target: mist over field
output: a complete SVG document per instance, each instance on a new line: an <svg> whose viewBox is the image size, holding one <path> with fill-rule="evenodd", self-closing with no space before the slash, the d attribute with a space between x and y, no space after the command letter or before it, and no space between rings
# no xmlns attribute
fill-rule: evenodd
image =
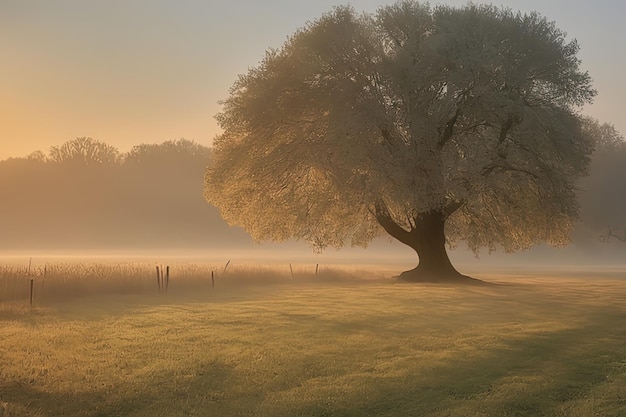
<svg viewBox="0 0 626 417"><path fill-rule="evenodd" d="M89 140L72 154L52 156L43 153L0 161L0 195L4 196L0 209L0 257L40 258L81 257L148 259L171 257L190 260L225 260L233 258L245 262L281 262L393 264L406 269L417 261L414 252L404 245L382 237L372 242L367 249L346 247L338 251L331 248L317 255L307 243L294 241L280 244L271 242L255 243L243 229L226 225L216 208L207 203L202 195L204 171L211 162L211 150L192 141L182 140L139 146L126 155L112 149L113 159L103 162L89 154L88 149L106 146L97 140ZM626 224L626 197L622 191L626 175L626 150L600 146L595 152L590 176L584 179L580 187L581 219L572 235L572 243L564 248L536 247L528 251L511 254L482 250L477 257L462 245L450 251L452 259L461 266L496 266L509 263L513 266L528 267L532 265L602 265L625 264L626 245L614 236L605 241L609 226L617 236ZM75 139L64 145L77 144Z"/></svg>

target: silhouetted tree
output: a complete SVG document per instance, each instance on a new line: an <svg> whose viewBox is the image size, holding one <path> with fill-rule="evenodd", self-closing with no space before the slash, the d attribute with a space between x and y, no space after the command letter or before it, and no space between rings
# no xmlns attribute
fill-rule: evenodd
<svg viewBox="0 0 626 417"><path fill-rule="evenodd" d="M595 119L590 117L585 117L583 120L583 127L587 133L589 135L593 138L596 152L605 153L621 152L626 151L626 142L622 134L617 130L613 124L609 123L602 123Z"/></svg>
<svg viewBox="0 0 626 417"><path fill-rule="evenodd" d="M374 15L359 14L349 7L339 7L294 33L281 49L268 51L262 63L237 79L217 119L224 132L214 143L214 163L205 176L205 196L230 224L243 226L256 240L306 239L315 247L341 247L346 241L362 246L383 231L416 250L420 262L414 270L403 273L402 278L419 281L464 280L449 261L445 246L463 239L472 249L501 247L507 251L527 248L543 240L555 245L565 245L578 211L575 182L587 172L593 142L582 130L577 110L595 95L589 75L579 69L578 45L549 21L535 13L522 14L491 6L469 5L457 8L406 1L380 8Z"/></svg>
<svg viewBox="0 0 626 417"><path fill-rule="evenodd" d="M114 164L119 162L120 156L119 151L114 147L89 137L81 137L67 142L60 146L51 146L49 153L49 159L54 162L76 162L87 165L94 164Z"/></svg>
<svg viewBox="0 0 626 417"><path fill-rule="evenodd" d="M580 196L582 211L580 230L581 239L601 236L605 241L609 241L618 236L614 230L620 230L626 226L626 196L624 192L626 181L626 142L621 134L612 124L599 122L591 118L586 118L583 126L590 136L594 138L595 148L591 165L591 175L581 182Z"/></svg>
<svg viewBox="0 0 626 417"><path fill-rule="evenodd" d="M211 149L191 140L183 139L166 141L160 144L143 144L132 147L130 151L124 155L124 163L130 165L130 164L143 165L158 165L163 168L172 165L187 165L193 162L206 166L211 160ZM181 159L185 161L185 164L180 164Z"/></svg>
<svg viewBox="0 0 626 417"><path fill-rule="evenodd" d="M29 154L26 158L27 160L34 161L43 162L47 162L48 160L47 156L40 149Z"/></svg>
<svg viewBox="0 0 626 417"><path fill-rule="evenodd" d="M211 149L192 141L184 139L166 141L160 144L143 144L134 146L124 158L124 175L126 179L125 187L129 204L119 208L135 219L132 227L146 235L153 235L157 238L164 236L164 230L177 229L188 232L203 231L207 240L213 228L220 228L219 216L214 207L207 206L202 197L203 181L203 174L211 159ZM179 234L181 241L176 244L185 246L184 238ZM209 222L213 227L206 227ZM206 220L199 220L204 216Z"/></svg>
<svg viewBox="0 0 626 417"><path fill-rule="evenodd" d="M72 141L53 149L66 150L56 154L64 157L47 158L40 150L24 158L14 158L0 162L0 249L62 249L181 247L185 248L215 244L222 244L226 241L239 242L247 238L242 231L233 233L223 221L214 207L207 205L202 196L204 171L210 160L211 152L209 148L188 140L183 139L154 145L144 144L133 148L129 154L119 154L114 148L96 141ZM92 146L117 156L116 163L95 162L101 160L112 162L114 158L102 159L91 157L94 153L81 151Z"/></svg>

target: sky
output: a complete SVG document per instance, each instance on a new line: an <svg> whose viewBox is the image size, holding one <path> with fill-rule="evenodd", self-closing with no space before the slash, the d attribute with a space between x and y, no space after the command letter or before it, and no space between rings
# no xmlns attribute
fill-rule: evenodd
<svg viewBox="0 0 626 417"><path fill-rule="evenodd" d="M295 30L337 5L347 3L339 0L170 0L0 0L0 160L10 157L23 157L36 150L47 152L49 148L79 137L88 136L112 145L125 152L135 145L184 138L209 146L220 130L213 116L220 111L219 101L228 97L229 88L238 76L259 63L267 49L280 47ZM626 120L623 99L626 95L626 26L623 21L626 11L626 0L500 0L489 2L525 12L536 11L553 21L572 38L578 39L583 69L588 70L599 93L593 104L582 111L604 122L612 123L626 135ZM379 6L396 2L385 0L354 0L349 3L359 11L374 12ZM466 0L446 0L430 4L466 5Z"/></svg>

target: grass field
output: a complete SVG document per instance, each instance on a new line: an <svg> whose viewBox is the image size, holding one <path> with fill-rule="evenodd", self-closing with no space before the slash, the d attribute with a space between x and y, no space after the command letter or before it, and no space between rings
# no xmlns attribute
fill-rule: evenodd
<svg viewBox="0 0 626 417"><path fill-rule="evenodd" d="M297 266L292 280L290 270L258 267L223 272L223 266L173 268L171 286L167 294L158 294L152 266L65 266L47 267L45 282L36 282L36 303L31 309L24 294L25 280L19 281L19 270L5 270L0 276L0 358L0 416L499 416L626 416L626 283L621 272L606 276L560 277L484 274L480 277L498 285L471 286L417 285L395 283L383 273L348 270L323 270L319 275ZM210 270L220 271L213 290L210 283Z"/></svg>

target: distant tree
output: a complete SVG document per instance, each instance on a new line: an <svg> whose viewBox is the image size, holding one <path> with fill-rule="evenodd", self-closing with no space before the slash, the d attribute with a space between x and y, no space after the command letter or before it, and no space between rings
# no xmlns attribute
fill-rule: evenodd
<svg viewBox="0 0 626 417"><path fill-rule="evenodd" d="M594 143L596 152L601 152L626 151L626 142L623 135L617 130L613 124L609 123L602 123L596 119L589 117L583 117L583 127L588 135L592 136Z"/></svg>
<svg viewBox="0 0 626 417"><path fill-rule="evenodd" d="M146 194L161 195L167 192L173 199L177 195L184 196L194 192L198 200L202 201L203 174L211 159L211 149L188 139L180 139L167 141L160 144L143 144L135 146L125 155L123 164L128 177L143 181L142 177L147 177L146 186L142 192Z"/></svg>
<svg viewBox="0 0 626 417"><path fill-rule="evenodd" d="M45 162L47 161L47 157L41 150L37 150L27 155L26 159L30 161Z"/></svg>
<svg viewBox="0 0 626 417"><path fill-rule="evenodd" d="M626 239L626 234L623 238L613 230L623 229L626 225L626 195L623 190L626 183L626 142L622 134L611 123L602 123L592 118L585 118L583 125L585 130L594 140L595 148L591 165L591 175L581 182L580 198L582 211L581 220L582 238L597 237L601 233L600 239L607 242Z"/></svg>
<svg viewBox="0 0 626 417"><path fill-rule="evenodd" d="M526 248L543 240L555 245L565 244L578 210L575 189L576 179L587 172L592 143L582 130L577 108L594 97L589 75L579 69L578 45L549 21L535 13L522 14L491 6L468 5L459 9L404 1L380 8L374 15L356 13L351 7L339 7L294 33L281 49L268 51L262 63L237 79L217 119L224 133L214 141L214 162L205 177L205 199L217 206L228 223L242 226L257 240L305 239L318 248L342 246L346 241L362 246L383 231L417 251L419 266L402 274L401 278L420 281L465 280L451 265L445 247L463 239L471 249L502 247L506 252Z"/></svg>
<svg viewBox="0 0 626 417"><path fill-rule="evenodd" d="M211 159L211 149L205 146L199 144L192 140L182 139L166 141L160 144L142 144L134 146L124 157L124 164L138 164L145 165L156 164L161 165L166 163L169 165L187 165L193 160L199 160L205 167Z"/></svg>
<svg viewBox="0 0 626 417"><path fill-rule="evenodd" d="M73 162L87 165L100 164L114 164L119 162L120 158L120 154L118 150L112 146L89 137L81 137L64 143L63 145L51 147L49 153L49 159L54 162Z"/></svg>
<svg viewBox="0 0 626 417"><path fill-rule="evenodd" d="M211 156L210 148L185 139L152 145L143 144L133 148L129 154L120 154L115 163L96 162L101 160L113 162L114 158L104 159L90 156L102 154L81 151L91 146L117 153L112 147L94 142L73 141L58 147L55 160L50 160L39 150L24 158L12 158L0 162L0 193L3 197L0 206L0 249L62 249L179 247L190 248L228 242L235 244L250 239L241 231L235 232L225 224L214 207L207 205L202 196L204 172Z"/></svg>
<svg viewBox="0 0 626 417"><path fill-rule="evenodd" d="M143 144L135 146L125 155L123 168L128 197L122 209L134 219L132 227L137 229L143 225L148 229L163 231L168 229L179 230L178 235L198 233L208 240L208 232L212 231L206 224L223 223L216 209L207 205L203 199L203 174L211 158L211 149L191 140L181 139L168 141L158 144ZM197 220L206 217L201 221Z"/></svg>

